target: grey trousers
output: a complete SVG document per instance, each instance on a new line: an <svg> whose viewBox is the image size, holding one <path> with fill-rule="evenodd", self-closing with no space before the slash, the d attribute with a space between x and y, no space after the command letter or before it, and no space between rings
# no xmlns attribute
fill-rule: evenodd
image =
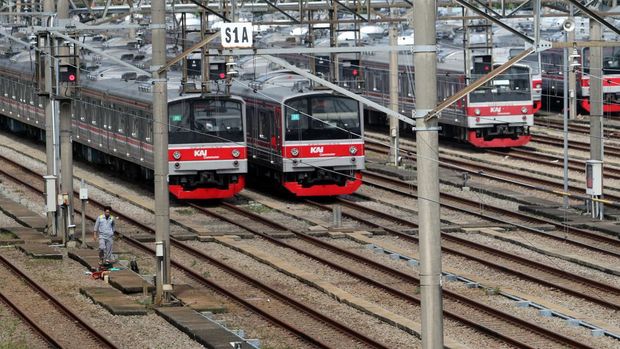
<svg viewBox="0 0 620 349"><path fill-rule="evenodd" d="M103 259L106 260L112 260L113 237L106 238L102 237L99 237L99 249L103 251Z"/></svg>

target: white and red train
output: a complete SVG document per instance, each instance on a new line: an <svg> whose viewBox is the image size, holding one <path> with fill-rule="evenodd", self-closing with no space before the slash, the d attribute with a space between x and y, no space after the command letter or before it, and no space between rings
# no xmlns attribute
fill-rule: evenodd
<svg viewBox="0 0 620 349"><path fill-rule="evenodd" d="M603 47L603 54L602 78L603 84L603 112L608 113L616 113L620 112L620 47ZM542 52L541 58L543 70L543 90L545 94L551 97L563 97L564 72L563 51L560 49L551 49ZM577 88L576 95L579 106L589 113L591 108L590 95L590 83L591 79L590 74L589 48L576 48L579 57L577 61L581 66L576 69Z"/></svg>
<svg viewBox="0 0 620 349"><path fill-rule="evenodd" d="M515 147L527 144L531 139L529 128L534 124L534 112L540 108L540 84L533 81L529 64L515 64L505 72L443 111L438 119L444 136L458 139L480 148ZM389 54L384 52L376 52L370 55L363 55L360 60L351 60L342 55L340 61L350 63L355 69L350 68L339 72L339 83L343 86L356 89L359 93L380 104L385 105L389 103ZM437 67L438 102L446 99L500 63L494 63L490 56L486 57L478 64L474 63L472 71L465 75L462 50L455 50L447 54L440 55ZM415 108L413 59L411 55L400 54L398 79L399 93L399 111L409 117ZM369 124L386 124L386 114L367 109L366 118ZM307 56L297 55L288 55L286 59L300 66L309 66Z"/></svg>
<svg viewBox="0 0 620 349"><path fill-rule="evenodd" d="M282 81L285 86L271 85L270 79L263 79L249 83L234 83L233 92L245 100L248 124L247 143L248 141L249 173L257 177L275 182L296 196L328 196L350 194L356 191L362 183L361 174L365 164L363 133L363 109L358 101L326 90L309 90L307 85L293 81L304 82L294 74L273 74L272 79Z"/></svg>
<svg viewBox="0 0 620 349"><path fill-rule="evenodd" d="M247 154L245 138L245 105L242 99L233 96L221 95L179 94L178 84L170 83L168 92L169 126L169 190L177 199L217 199L231 197L244 188L247 169ZM72 117L74 154L91 162L121 171L137 179L151 179L153 175L153 127L151 83L147 78L137 82L135 74L129 74L124 78L88 79L84 73L80 82L80 95L72 100ZM30 61L17 62L4 58L0 60L0 109L3 125L13 131L27 132L42 139L45 128L44 100L37 93ZM173 75L170 80L176 81Z"/></svg>

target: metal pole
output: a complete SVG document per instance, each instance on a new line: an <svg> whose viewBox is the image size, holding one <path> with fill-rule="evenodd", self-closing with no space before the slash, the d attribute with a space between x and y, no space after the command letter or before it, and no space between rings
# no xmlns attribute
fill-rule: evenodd
<svg viewBox="0 0 620 349"><path fill-rule="evenodd" d="M590 112L590 159L597 160L603 161L603 98L602 87L603 83L602 78L602 53L603 47L590 47L590 103L591 107ZM601 24L594 20L590 20L590 41L601 41L602 37L602 28ZM595 202L594 206L598 217L602 218L603 214L603 204L600 202Z"/></svg>
<svg viewBox="0 0 620 349"><path fill-rule="evenodd" d="M68 235L68 223L73 221L73 176L72 141L71 102L68 100L60 103L59 113L60 123L60 144L61 166L61 184L62 192L68 194L68 200L65 213L67 218L63 227L64 236ZM64 20L69 18L69 4L67 0L59 0L57 3L57 16L58 20ZM61 56L60 61L63 64L73 64L72 60L67 58L70 52L69 48L61 43L61 41L57 41L58 45L57 51ZM61 87L59 94L64 95L71 94L71 88Z"/></svg>
<svg viewBox="0 0 620 349"><path fill-rule="evenodd" d="M390 100L390 109L396 112L399 112L398 95L399 90L398 81L398 73L399 69L398 64L398 51L391 51L390 56ZM389 116L390 138L390 157L392 160L395 167L399 165L398 159L399 153L399 121L397 117ZM392 23L390 30L390 46L397 46L398 32L396 25Z"/></svg>
<svg viewBox="0 0 620 349"><path fill-rule="evenodd" d="M43 41L43 51L45 54L43 58L45 66L44 80L44 84L46 96L45 101L45 121L46 143L46 159L47 169L46 174L49 176L57 176L56 165L55 161L56 157L54 145L54 118L55 102L53 98L52 87L53 82L52 77L53 72L52 68L51 47L51 40L48 35ZM47 212L47 231L49 235L57 236L56 221L56 212ZM55 12L54 0L45 0L43 5L44 7L44 12ZM48 25L52 24L51 16L46 23Z"/></svg>
<svg viewBox="0 0 620 349"><path fill-rule="evenodd" d="M421 327L422 347L426 349L436 349L443 348L443 313L441 283L440 212L439 202L438 139L438 125L437 116L426 120L425 115L436 107L437 102L436 57L436 9L434 0L416 0L414 4L414 31L415 35L414 52L416 111L417 176L418 190L418 205L420 245L420 255Z"/></svg>
<svg viewBox="0 0 620 349"><path fill-rule="evenodd" d="M573 120L576 118L577 108L577 101L576 73L576 69L570 69L568 79L569 88L568 86L569 99L569 119ZM568 42L575 42L575 35L577 28L575 30L568 32ZM570 13L569 19L574 21L573 13L574 11L574 6L571 4L569 5Z"/></svg>
<svg viewBox="0 0 620 349"><path fill-rule="evenodd" d="M563 87L563 156L563 188L565 193L569 192L568 191L568 107L569 109L568 100L568 89L567 77L569 69L568 54L568 48L563 48L563 55L564 69L563 76L564 80ZM563 205L564 209L569 207L569 200L567 195L563 195ZM565 33L565 40L568 41L568 33Z"/></svg>
<svg viewBox="0 0 620 349"><path fill-rule="evenodd" d="M165 0L152 0L151 21L153 51L152 66L154 85L153 92L154 168L155 218L156 242L161 244L163 249L163 256L158 259L156 267L156 289L155 304L160 305L166 300L163 286L169 284L170 276L170 262L169 223L169 194L167 181L168 169L167 96L167 89L166 72L158 73L158 68L166 64L166 51Z"/></svg>

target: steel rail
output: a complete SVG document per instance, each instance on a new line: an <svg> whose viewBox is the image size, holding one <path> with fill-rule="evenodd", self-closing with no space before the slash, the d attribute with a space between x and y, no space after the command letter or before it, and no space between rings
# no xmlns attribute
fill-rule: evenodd
<svg viewBox="0 0 620 349"><path fill-rule="evenodd" d="M539 184L552 186L559 188L563 184L536 177L517 174L511 171L494 168L487 165L475 164L462 160L450 157L449 162L444 158L440 158L441 162L440 166L446 168L461 172L465 171L480 176L487 178L542 191L558 195L563 193L548 188L540 187L536 187L528 183L523 182L522 180ZM620 248L620 241L612 237L573 227L548 219L542 218L502 209L498 207L488 207L488 210L507 215L520 219L545 224L550 224L563 231L568 232L616 247ZM588 249L597 252L611 255L616 257L620 257L620 252L612 251L571 239L560 238L548 236L557 240L570 243L582 248ZM440 194L449 199L457 198L456 196L445 193ZM502 221L490 216L484 216L485 219L501 222ZM472 211L462 211L474 215L480 215L480 213ZM580 189L569 184L569 188L573 191ZM372 145L368 144L364 147L370 150L374 150ZM540 231L530 229L529 231L540 235ZM479 203L474 203L472 200L469 205L479 206ZM414 155L406 155L407 158L416 159ZM606 198L617 198L612 195L607 195ZM365 174L374 175L366 170ZM510 180L509 178L519 179L519 181ZM381 179L391 180L387 177ZM380 152L386 152L382 148Z"/></svg>
<svg viewBox="0 0 620 349"><path fill-rule="evenodd" d="M539 134L532 137L532 141L535 142L559 147L563 145L563 140L559 138ZM583 151L588 152L590 151L590 144L586 142L581 142L574 140L570 140L569 144L569 148ZM613 156L620 157L620 147L616 147L612 145L605 144L605 155L609 156Z"/></svg>
<svg viewBox="0 0 620 349"><path fill-rule="evenodd" d="M55 348L62 348L62 345L59 343L44 330L31 318L24 312L13 302L9 299L0 291L0 302L5 303L9 307L11 311L24 321L32 329L46 342L51 346Z"/></svg>
<svg viewBox="0 0 620 349"><path fill-rule="evenodd" d="M485 150L486 153L502 156L508 156L515 159L537 163L543 165L554 167L561 167L563 159L559 156L545 154L523 148L513 148L505 151L491 150ZM582 172L585 171L585 161L574 159L568 159L569 169ZM606 165L603 170L605 178L620 179L620 168L612 168Z"/></svg>
<svg viewBox="0 0 620 349"><path fill-rule="evenodd" d="M517 263L539 270L545 271L550 274L559 276L567 280L576 282L587 285L593 285L592 289L597 289L603 294L613 294L617 297L620 297L620 289L604 283L577 275L569 273L563 270L532 261L505 251L498 250L448 234L442 233L442 238L461 245L467 245L473 249L485 251L487 253L499 256ZM499 264L484 258L479 258L447 246L442 246L443 250L456 254L505 271L550 287L556 288L573 295L616 310L620 309L620 304L616 302L610 301L598 295L581 292L570 287L565 287L561 285L555 284L545 278L541 278L518 271L507 268ZM381 228L391 233L417 243L418 239L415 237L377 224L368 219L363 222L374 227ZM417 198L417 195L381 185L382 184L372 183L382 189L415 198ZM417 227L417 224L389 216L392 220L397 221L401 224L412 227ZM461 210L460 208L453 206L447 206L446 208ZM363 219L356 216L355 219L362 221ZM364 208L365 211L371 212L369 208ZM387 181L390 178L382 178ZM497 222L504 222L501 219ZM385 218L387 214L382 214ZM444 202L440 205L444 206Z"/></svg>
<svg viewBox="0 0 620 349"><path fill-rule="evenodd" d="M588 346L549 330L541 328L536 325L489 307L481 303L476 302L466 297L455 294L457 301L470 305L473 309L477 309L486 312L502 319L506 322L511 321L514 326L522 327L526 326L533 331L532 325L537 330L540 336L551 338L557 342L559 341L568 347L581 348L589 348ZM451 314L454 318L482 331L496 336L503 339L507 342L526 348L534 347L520 341L505 334L474 322L466 316L461 316L457 314ZM370 263L375 263L378 267L401 275L400 277L409 278L410 282L419 283L418 279L414 277L367 259L364 259ZM180 267L192 277L202 281L200 282L209 283L209 281L173 260L173 266ZM193 250L196 256L202 256L210 258L203 253L188 246L173 238L171 240L173 246ZM152 229L140 222L130 217L125 216L124 219L145 230L154 233ZM140 245L154 254L153 249L142 244L134 240L132 241L125 236L125 240L137 246ZM307 236L310 239L322 244L324 243L319 239ZM211 258L212 263L220 264L227 268L223 263ZM87 215L89 219L94 220L95 216ZM325 347L320 342L316 342L318 346ZM301 332L301 338L305 338L305 333ZM270 314L265 314L266 318L270 319ZM362 257L352 254L356 259ZM345 253L351 254L350 252L340 249ZM443 292L447 294L451 294L448 290ZM273 222L272 226L276 226L278 223ZM337 247L327 244L333 248L338 249ZM379 344L375 347L384 347ZM348 333L352 332L349 328Z"/></svg>
<svg viewBox="0 0 620 349"><path fill-rule="evenodd" d="M486 210L497 213L501 215L508 216L524 221L533 222L539 224L547 224L552 225L558 230L575 234L581 236L585 236L590 239L616 247L620 247L620 242L614 238L609 236L599 234L583 229L576 228L548 219L525 214L495 206L487 206ZM527 231L541 236L546 237L562 242L566 242L581 248L588 249L598 253L609 255L615 257L620 257L620 252L594 246L588 243L549 234L536 229L512 222L507 222L502 219L482 213L465 209L457 206L442 202L442 206L499 223L505 223L510 224ZM410 184L378 174L365 171L367 185L368 183L368 177L374 177L391 183L398 186L410 188ZM480 203L475 201L463 198L447 193L442 193L441 197L448 200L456 201L469 206L475 207L479 207ZM405 192L397 191L402 194ZM414 195L409 193L408 195Z"/></svg>
<svg viewBox="0 0 620 349"><path fill-rule="evenodd" d="M99 332L78 315L66 306L57 298L47 290L33 280L21 270L14 265L7 259L4 256L0 255L0 263L4 264L11 272L21 278L33 289L42 296L50 301L58 309L79 326L86 330L94 339L104 345L104 347L113 348L118 348L115 344L104 335Z"/></svg>
<svg viewBox="0 0 620 349"><path fill-rule="evenodd" d="M352 329L336 320L332 319L284 294L254 278L219 261L171 237L171 245L188 253L205 260L242 279L246 282L252 284L286 303L320 322L326 323L338 331L372 347L379 348L386 348L384 345L365 335ZM231 291L203 277L173 259L172 264L201 283L208 285L234 299L251 310L268 319L274 323L290 331L304 340L322 348L333 348L319 339L311 337L302 330L274 316L243 299L243 297L235 294ZM154 235L154 230L145 224L131 217L115 212L122 219ZM33 184L6 172L0 167L0 172L25 185L36 192L41 193L42 189L38 188ZM149 250L154 256L154 250L125 235L121 234L126 241L133 245L140 244L143 249ZM35 175L35 172L0 155L0 160L5 160ZM102 208L105 206L89 198L89 203L94 204ZM86 213L86 217L92 221L96 220L96 216ZM76 213L80 213L79 209L75 207ZM79 195L78 191L73 194Z"/></svg>
<svg viewBox="0 0 620 349"><path fill-rule="evenodd" d="M447 241L476 250L484 252L549 274L585 285L593 285L592 289L604 294L612 294L620 298L620 289L610 285L537 262L506 251L496 249L446 233L442 233L442 238ZM615 309L620 309L620 304L576 290L570 286L559 285L551 282L546 278L533 275L520 271L508 268L494 261L465 252L459 248L453 248L444 244L441 248L443 250L480 263L535 282L564 291L578 297ZM418 224L381 211L366 207L339 197L339 202L356 210L366 212L371 214L407 227L418 228ZM342 212L342 214L375 228L381 229L389 233L417 244L417 237L377 223L372 220ZM328 206L309 200L309 203L324 210L331 210Z"/></svg>
<svg viewBox="0 0 620 349"><path fill-rule="evenodd" d="M352 259L361 264L372 267L377 270L386 274L395 276L403 281L419 285L419 279L413 276L336 246L304 233L287 227L277 222L268 219L260 215L224 202L223 206L237 213L269 226L293 233L299 238L310 243ZM197 206L199 210L220 219L253 232L273 243L293 250L355 277L369 283L405 300L410 302L419 304L419 299L392 287L354 271L347 267L318 256L311 252L291 245L267 235L255 229L243 225L234 219ZM516 327L526 327L533 331L537 331L538 335L558 341L570 347L590 347L574 340L538 326L525 320L520 319L459 294L448 290L442 290L448 299L461 304L465 304L471 308L493 317L502 319L502 321L509 323ZM471 320L468 315L461 315L449 310L443 309L447 315L472 327L493 335L509 343L526 348L532 347L519 339L513 338L499 331Z"/></svg>

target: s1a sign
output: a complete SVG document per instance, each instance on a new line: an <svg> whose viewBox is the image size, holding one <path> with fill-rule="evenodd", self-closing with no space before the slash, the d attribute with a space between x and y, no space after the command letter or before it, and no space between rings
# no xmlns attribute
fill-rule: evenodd
<svg viewBox="0 0 620 349"><path fill-rule="evenodd" d="M221 43L223 48L251 48L253 45L253 27L252 23L222 23L221 28Z"/></svg>

